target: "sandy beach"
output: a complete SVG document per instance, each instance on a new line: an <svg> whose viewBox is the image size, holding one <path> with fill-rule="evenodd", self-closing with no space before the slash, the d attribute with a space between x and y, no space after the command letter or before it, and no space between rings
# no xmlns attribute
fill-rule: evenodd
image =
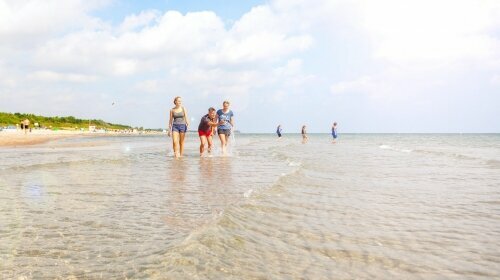
<svg viewBox="0 0 500 280"><path fill-rule="evenodd" d="M109 131L104 133L100 133L84 131L64 131L38 130L34 130L26 134L20 130L16 131L0 131L0 147L7 147L24 146L40 144L65 138L74 137L90 137L105 136L109 137L118 136L126 136L163 135L164 133L153 132L141 133L126 133ZM98 145L103 143L94 141L93 143L77 144L81 146Z"/></svg>
<svg viewBox="0 0 500 280"><path fill-rule="evenodd" d="M88 133L83 133L79 131L58 131L38 130L34 130L30 133L25 134L25 133L21 131L0 131L0 147L23 146L31 145L40 144L59 139L71 137L81 137L90 134Z"/></svg>

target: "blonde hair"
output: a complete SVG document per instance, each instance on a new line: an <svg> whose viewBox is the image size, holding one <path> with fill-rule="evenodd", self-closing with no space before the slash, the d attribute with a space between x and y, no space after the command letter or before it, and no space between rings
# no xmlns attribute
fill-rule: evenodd
<svg viewBox="0 0 500 280"><path fill-rule="evenodd" d="M176 96L174 99L173 103L176 105L177 100L182 97L178 96Z"/></svg>

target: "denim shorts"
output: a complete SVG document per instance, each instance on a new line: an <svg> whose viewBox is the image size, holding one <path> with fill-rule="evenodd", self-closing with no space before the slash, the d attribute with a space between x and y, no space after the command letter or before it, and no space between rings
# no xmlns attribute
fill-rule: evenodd
<svg viewBox="0 0 500 280"><path fill-rule="evenodd" d="M219 135L222 134L226 135L226 137L229 137L231 134L231 129L225 129L219 128L218 127L217 132Z"/></svg>
<svg viewBox="0 0 500 280"><path fill-rule="evenodd" d="M185 133L187 130L187 125L185 124L173 124L172 127L172 132Z"/></svg>

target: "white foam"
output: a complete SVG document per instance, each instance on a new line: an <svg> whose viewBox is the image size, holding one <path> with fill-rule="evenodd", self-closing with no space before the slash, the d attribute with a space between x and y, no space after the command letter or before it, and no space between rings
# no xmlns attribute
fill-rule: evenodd
<svg viewBox="0 0 500 280"><path fill-rule="evenodd" d="M410 149L401 149L395 148L389 145L380 145L379 148L389 150L397 151L399 152L410 153L414 150Z"/></svg>
<svg viewBox="0 0 500 280"><path fill-rule="evenodd" d="M253 189L250 189L246 191L243 195L245 198L249 198L253 192Z"/></svg>

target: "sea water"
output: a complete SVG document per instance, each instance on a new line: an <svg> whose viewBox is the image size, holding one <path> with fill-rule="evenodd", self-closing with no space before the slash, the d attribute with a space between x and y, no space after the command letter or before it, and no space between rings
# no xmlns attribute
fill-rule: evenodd
<svg viewBox="0 0 500 280"><path fill-rule="evenodd" d="M310 135L307 143L302 143L300 135L284 135L280 140L274 135L238 134L229 156L220 156L219 139L214 139L216 146L212 157L198 157L198 135L188 134L184 158L177 160L172 157L171 139L163 136L120 136L65 139L41 145L0 149L0 279L353 279L432 279L455 278L491 279L500 277L500 136L496 134L485 135L433 134L343 134L334 144L327 134Z"/></svg>

